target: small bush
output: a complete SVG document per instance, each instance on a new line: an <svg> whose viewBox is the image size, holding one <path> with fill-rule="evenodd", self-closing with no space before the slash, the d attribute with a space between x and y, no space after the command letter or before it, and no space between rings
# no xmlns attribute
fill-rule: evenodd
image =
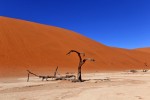
<svg viewBox="0 0 150 100"><path fill-rule="evenodd" d="M138 71L136 70L130 70L130 72L135 73Z"/></svg>
<svg viewBox="0 0 150 100"><path fill-rule="evenodd" d="M146 69L144 69L143 72L148 72L148 70Z"/></svg>

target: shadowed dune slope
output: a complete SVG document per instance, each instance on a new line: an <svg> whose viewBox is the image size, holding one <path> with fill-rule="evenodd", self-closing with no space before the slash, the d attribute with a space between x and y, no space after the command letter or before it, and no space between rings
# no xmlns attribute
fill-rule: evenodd
<svg viewBox="0 0 150 100"><path fill-rule="evenodd" d="M87 62L83 67L83 71L88 72L92 72L106 70L115 70L138 69L144 69L144 62L150 62L150 54L136 50L129 50L117 48L109 47L99 43L77 33L61 28L50 26L22 20L4 17L0 17L0 77L6 77L23 76L27 74L25 69L28 69L39 74L47 74L51 75L53 72L56 66L59 66L59 73L70 72L77 72L78 58L76 54L72 54L68 56L65 54L72 49L84 52L86 53L85 59L87 57L94 58L97 62Z"/></svg>

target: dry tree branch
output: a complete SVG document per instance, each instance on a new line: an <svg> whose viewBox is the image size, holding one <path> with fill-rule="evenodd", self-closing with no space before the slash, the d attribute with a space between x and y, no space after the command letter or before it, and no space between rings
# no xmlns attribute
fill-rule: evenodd
<svg viewBox="0 0 150 100"><path fill-rule="evenodd" d="M81 62L82 60L82 59L81 55L85 56L85 53L76 51L77 50L71 50L66 54L69 55L73 52L77 53L80 60Z"/></svg>
<svg viewBox="0 0 150 100"><path fill-rule="evenodd" d="M94 61L92 62L96 61L92 58L86 58L82 61L85 62L88 60L89 61Z"/></svg>

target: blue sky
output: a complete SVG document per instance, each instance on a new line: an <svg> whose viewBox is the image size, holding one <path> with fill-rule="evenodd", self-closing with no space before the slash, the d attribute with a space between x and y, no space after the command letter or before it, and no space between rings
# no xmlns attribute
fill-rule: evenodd
<svg viewBox="0 0 150 100"><path fill-rule="evenodd" d="M115 47L126 48L130 49L144 47L150 47L150 0L0 0L0 15L10 17L22 19L40 23L56 26L72 30L90 38L106 45Z"/></svg>

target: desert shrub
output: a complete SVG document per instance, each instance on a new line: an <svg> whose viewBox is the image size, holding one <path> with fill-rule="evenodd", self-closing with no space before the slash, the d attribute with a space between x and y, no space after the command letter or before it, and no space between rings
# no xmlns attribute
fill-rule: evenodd
<svg viewBox="0 0 150 100"><path fill-rule="evenodd" d="M148 72L148 70L146 69L144 69L143 72Z"/></svg>
<svg viewBox="0 0 150 100"><path fill-rule="evenodd" d="M138 71L133 69L131 70L130 71L130 72L135 73Z"/></svg>

